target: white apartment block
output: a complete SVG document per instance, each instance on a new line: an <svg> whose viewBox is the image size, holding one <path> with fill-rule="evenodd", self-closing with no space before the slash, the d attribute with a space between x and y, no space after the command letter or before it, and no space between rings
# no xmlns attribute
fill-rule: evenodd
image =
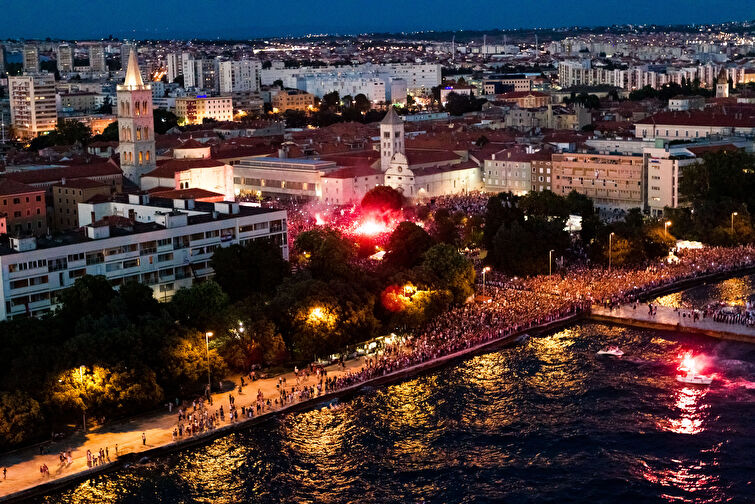
<svg viewBox="0 0 755 504"><path fill-rule="evenodd" d="M683 167L702 161L684 147L675 148L671 147L654 147L644 149L644 155L647 166L647 205L652 216L661 217L665 207L676 208L680 205L679 184L682 177Z"/></svg>
<svg viewBox="0 0 755 504"><path fill-rule="evenodd" d="M194 281L213 276L210 261L215 249L262 239L270 239L280 246L282 256L288 260L286 212L245 206L232 202L202 203L191 200L162 200L151 203L145 195L130 195L128 200L79 205L81 231L68 233L63 239L11 238L0 246L0 320L18 317L40 316L57 307L60 291L73 285L76 279L84 275L103 275L117 287L132 280L152 287L155 298L161 301L170 300L178 289L191 286ZM98 219L92 224L92 215Z"/></svg>
<svg viewBox="0 0 755 504"><path fill-rule="evenodd" d="M258 92L260 89L260 74L262 69L261 62L254 60L242 60L238 61L217 61L217 71L219 92L226 94L237 92Z"/></svg>
<svg viewBox="0 0 755 504"><path fill-rule="evenodd" d="M31 139L42 133L54 130L57 122L56 92L54 76L47 74L9 76L8 81L10 101L11 123L14 127L17 136L24 139Z"/></svg>
<svg viewBox="0 0 755 504"><path fill-rule="evenodd" d="M166 57L167 75L168 83L174 82L177 77L183 74L183 67L182 63L181 54L173 53L169 53Z"/></svg>
<svg viewBox="0 0 755 504"><path fill-rule="evenodd" d="M90 71L94 73L103 73L108 71L106 63L104 48L101 44L96 44L89 47L89 63Z"/></svg>
<svg viewBox="0 0 755 504"><path fill-rule="evenodd" d="M336 66L314 67L285 68L283 62L275 61L271 68L261 70L261 85L271 85L277 80L282 80L284 87L296 87L298 77L317 76L335 74L345 75L350 74L358 74L385 79L403 79L406 83L407 91L416 94L429 93L432 87L440 85L441 81L441 65L425 63L407 63L373 64L369 63L353 66Z"/></svg>

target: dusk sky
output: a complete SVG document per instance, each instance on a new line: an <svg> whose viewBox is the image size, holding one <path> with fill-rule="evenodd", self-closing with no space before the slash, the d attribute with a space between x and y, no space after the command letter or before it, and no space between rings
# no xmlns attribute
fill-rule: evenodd
<svg viewBox="0 0 755 504"><path fill-rule="evenodd" d="M378 31L513 28L604 25L634 23L676 24L739 21L755 18L755 3L751 0L542 0L538 1L478 0L472 3L444 0L416 0L412 2L389 0L368 3L349 0L291 0L284 2L259 2L244 0L209 1L205 0L135 0L123 2L105 2L89 0L38 0L34 3L6 1L0 5L0 38L99 38L107 36L145 38L210 38L223 37L252 38L261 36L296 35L311 33L352 33Z"/></svg>

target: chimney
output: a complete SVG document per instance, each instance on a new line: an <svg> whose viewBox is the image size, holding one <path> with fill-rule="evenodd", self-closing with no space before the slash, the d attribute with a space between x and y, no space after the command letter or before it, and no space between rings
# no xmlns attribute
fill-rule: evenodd
<svg viewBox="0 0 755 504"><path fill-rule="evenodd" d="M66 179L67 178L63 177L61 179L61 185L66 185Z"/></svg>

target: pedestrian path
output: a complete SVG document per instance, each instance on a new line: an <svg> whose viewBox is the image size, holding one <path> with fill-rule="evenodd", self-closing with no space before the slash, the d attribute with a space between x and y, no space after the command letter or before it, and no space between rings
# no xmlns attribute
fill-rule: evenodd
<svg viewBox="0 0 755 504"><path fill-rule="evenodd" d="M40 454L38 446L17 450L0 456L0 498L49 481L89 470L86 454L87 449L94 453L106 447L111 461L130 453L136 453L173 443L173 430L177 423L177 409L169 413L167 406L163 412L140 416L127 420L104 425L85 434L79 431L63 440L46 444L46 454ZM278 397L278 377L284 376L289 389L297 381L293 372L279 375L246 383L241 394L238 393L239 376L232 377L235 389L213 394L213 410L217 410L221 404L227 412L229 404L228 393L234 393L236 407L248 406L255 402L258 389L268 398ZM345 368L335 365L326 367L328 377L337 377L362 368L363 358L345 361ZM72 451L73 462L69 465L60 465L59 452ZM39 468L44 464L48 465L50 476L42 476ZM314 385L316 381L314 375L302 382L303 385ZM2 479L2 467L7 469L6 479ZM227 414L226 421L220 423L219 427L229 423Z"/></svg>
<svg viewBox="0 0 755 504"><path fill-rule="evenodd" d="M595 320L645 328L702 334L711 337L755 343L755 328L736 323L730 323L718 322L709 317L695 320L691 315L691 310L677 310L671 307L653 306L654 314L650 314L647 304L634 305L628 304L609 308L595 304L591 310L590 317Z"/></svg>

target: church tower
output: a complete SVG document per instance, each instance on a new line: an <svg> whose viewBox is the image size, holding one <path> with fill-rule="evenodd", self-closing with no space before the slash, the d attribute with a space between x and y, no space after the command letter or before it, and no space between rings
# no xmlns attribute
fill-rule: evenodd
<svg viewBox="0 0 755 504"><path fill-rule="evenodd" d="M388 112L380 124L380 135L381 171L384 172L390 167L391 160L396 153L405 154L404 139L404 123L399 117L395 111L394 107L390 106Z"/></svg>
<svg viewBox="0 0 755 504"><path fill-rule="evenodd" d="M720 72L716 82L716 98L729 98L729 86L728 79L725 68L722 68L721 72Z"/></svg>
<svg viewBox="0 0 755 504"><path fill-rule="evenodd" d="M117 86L117 110L119 134L119 152L122 170L125 177L136 185L140 185L141 176L156 168L152 97L151 85L143 82L138 65L136 54L132 48L130 53L125 80L123 84Z"/></svg>

